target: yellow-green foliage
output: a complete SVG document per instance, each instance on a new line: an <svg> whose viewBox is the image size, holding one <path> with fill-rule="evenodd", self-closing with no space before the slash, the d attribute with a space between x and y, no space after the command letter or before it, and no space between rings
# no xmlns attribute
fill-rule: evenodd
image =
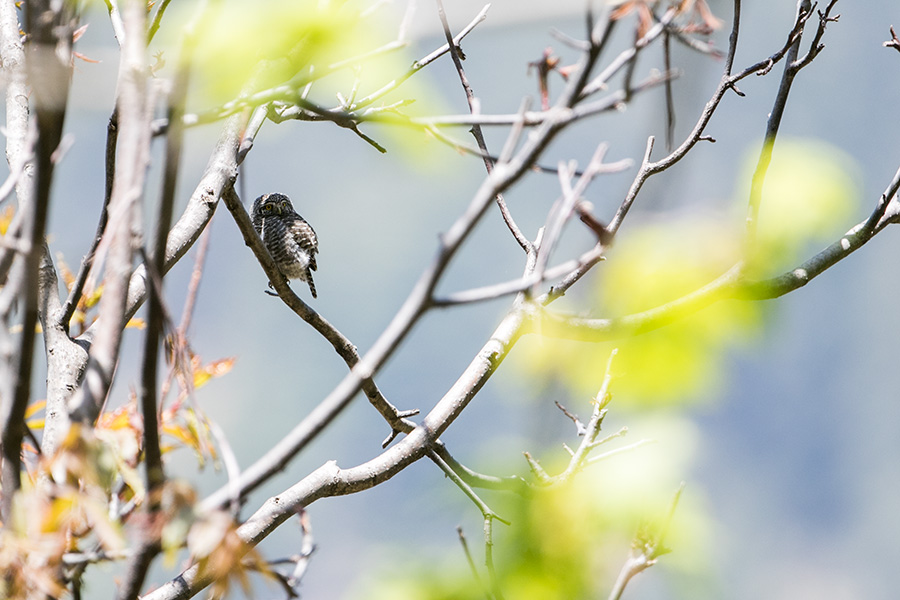
<svg viewBox="0 0 900 600"><path fill-rule="evenodd" d="M791 268L819 245L829 241L845 231L858 203L859 191L856 175L856 166L850 157L839 150L820 141L780 139L773 148L772 161L767 172L763 188L756 246L751 263L757 275L772 275ZM747 161L745 181L749 182L755 162L755 158Z"/></svg>
<svg viewBox="0 0 900 600"><path fill-rule="evenodd" d="M251 92L284 83L311 65L326 69L333 62L362 52L368 39L364 31L359 31L357 15L353 11L326 7L312 0L263 0L250 3L228 3L201 23L196 44L196 74L206 95L219 103L234 99L254 76ZM263 69L258 68L260 61L266 61Z"/></svg>
<svg viewBox="0 0 900 600"><path fill-rule="evenodd" d="M622 349L616 362L616 391L624 403L661 403L708 398L722 382L724 350L742 342L761 321L762 304L727 300L714 303L685 319L680 315L650 332L603 344L588 344L545 338L524 340L521 348L529 366L555 375L577 393L589 393L599 385L610 348L617 346ZM601 271L592 312L603 317L623 317L665 305L710 283L740 261L745 248L742 218L729 221L683 215L650 224L633 223L624 229ZM851 159L821 142L781 140L775 147L763 190L758 228L747 271L751 277L770 276L791 268L846 229L858 197ZM755 158L749 162L735 209L744 213Z"/></svg>
<svg viewBox="0 0 900 600"><path fill-rule="evenodd" d="M606 597L631 549L632 541L639 530L656 536L662 528L679 481L694 453L696 433L690 422L669 415L665 418L635 420L631 428L635 436L646 434L659 442L590 466L564 485L537 489L529 495L479 493L510 525L494 522L494 558L498 584L505 597L526 600L568 600L574 598ZM482 580L480 585L469 569L461 547L429 563L420 559L403 560L403 575L387 568L346 596L357 597L428 600L485 598L482 586L489 580L483 563L484 547L481 532L475 528L465 533ZM702 576L711 537L700 493L689 486L683 495L667 533L665 546L677 551L664 559L667 569L677 571L688 577ZM553 474L565 465L549 466L545 464Z"/></svg>
<svg viewBox="0 0 900 600"><path fill-rule="evenodd" d="M723 348L740 341L758 320L757 305L727 301L715 304L685 319L673 320L650 332L606 343L589 344L549 338L525 339L521 345L526 362L537 369L554 374L576 394L593 393L599 386L610 350L614 347L621 348L614 367L617 402L631 405L635 403L654 404L695 400L706 396L718 384ZM700 219L679 217L624 232L606 262L599 267L602 271L594 296L598 309L594 312L611 317L631 315L669 303L713 281L739 259L740 241L725 222L708 218Z"/></svg>

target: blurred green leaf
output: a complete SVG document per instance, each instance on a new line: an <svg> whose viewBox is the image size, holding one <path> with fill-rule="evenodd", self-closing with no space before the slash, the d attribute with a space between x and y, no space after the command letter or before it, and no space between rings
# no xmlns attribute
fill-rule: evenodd
<svg viewBox="0 0 900 600"><path fill-rule="evenodd" d="M495 565L500 589L505 597L520 600L563 600L606 596L629 553L633 539L644 524L664 519L681 475L692 460L697 443L697 429L685 419L670 415L633 422L631 429L659 442L588 467L563 486L537 490L526 496L480 492L484 500L512 523L508 526L495 523L493 532ZM483 562L484 548L481 530L467 531L468 545L480 574L481 584L474 578L460 546L436 560L426 561L421 554L407 560L376 566L346 597L403 600L483 599L488 577ZM674 551L663 559L668 571L703 579L711 537L710 526L701 497L689 487L668 529L666 545ZM565 466L548 459L545 464L554 474Z"/></svg>
<svg viewBox="0 0 900 600"><path fill-rule="evenodd" d="M716 303L686 318L671 321L652 331L624 339L592 344L532 336L520 342L526 368L552 375L569 387L573 395L593 394L600 385L609 353L614 346L621 349L614 368L616 381L613 387L619 403L655 405L706 399L717 389L724 371L723 350L745 340L760 321L761 304L725 301ZM618 317L636 314L671 302L713 281L739 260L740 240L732 225L720 220L677 217L624 232L605 265L595 293L602 317Z"/></svg>
<svg viewBox="0 0 900 600"><path fill-rule="evenodd" d="M204 109L269 89L289 109L302 92L307 100L326 109L352 110L371 118L392 113L415 115L447 112L427 72L420 72L407 80L403 79L416 57L394 39L398 24L381 22L380 11L361 13L358 4L338 2L325 3L314 0L263 0L252 3L227 3L210 14L198 31L194 56L193 84ZM418 128L397 125L381 126L369 120L359 123L359 131L390 151L397 149L411 157L421 166L438 167L438 143L423 144L430 136ZM169 31L168 42L162 42L166 55L177 53L176 46ZM187 4L180 9L186 12L176 21L189 22L193 5Z"/></svg>
<svg viewBox="0 0 900 600"><path fill-rule="evenodd" d="M311 65L325 67L338 60L362 53L369 37L357 27L358 15L353 10L309 0L262 0L252 3L227 3L207 21L198 36L195 58L198 67L195 72L204 93L212 100L219 103L235 98L255 74L252 88L256 91L286 82ZM266 61L264 69L258 70L259 61Z"/></svg>
<svg viewBox="0 0 900 600"><path fill-rule="evenodd" d="M841 151L819 140L779 139L773 150L772 158L763 187L758 227L757 244L751 265L760 276L770 275L792 268L819 244L831 241L846 230L859 201L858 169L852 158ZM748 157L743 189L748 189L756 160L756 156Z"/></svg>

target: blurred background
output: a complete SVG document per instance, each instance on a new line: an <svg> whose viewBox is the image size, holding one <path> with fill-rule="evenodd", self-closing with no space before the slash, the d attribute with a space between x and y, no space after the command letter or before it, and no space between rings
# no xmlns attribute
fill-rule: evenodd
<svg viewBox="0 0 900 600"><path fill-rule="evenodd" d="M805 288L762 306L754 328L730 333L713 350L707 385L653 398L616 394L603 431L630 430L619 446L649 438L657 442L591 468L584 503L608 510L608 528L580 532L605 549L597 559L595 589L608 590L642 518L660 517L681 480L687 484L673 524L672 553L630 583L625 598L894 599L899 584L900 410L896 379L900 278L892 265L900 246L895 230L889 229ZM350 132L326 123L266 123L242 169L238 187L246 206L264 192L285 192L320 235L319 298L310 304L365 352L391 318L437 249L437 237L462 212L485 175L480 159L459 154L430 137L368 125L362 129L389 150L383 156ZM210 249L190 337L194 349L205 361L235 356L234 370L203 388L197 399L227 435L242 467L248 466L320 401L347 371L330 347L276 299L265 295L266 279L222 206L212 222ZM305 598L429 597L421 586L435 573L469 575L455 527L461 525L480 564L481 515L431 462L421 461L378 488L359 495L319 501L308 509L317 546L301 590ZM827 146L853 182L858 203L803 251L807 257L866 217L898 167L896 99L900 93L900 55L881 46L900 13L892 1L839 2L840 21L828 26L823 54L797 77L780 135ZM748 191L746 173L759 149L782 67L767 77L749 77L739 86L746 98L729 93L706 131L718 142L698 146L679 166L647 183L609 258L558 304L560 310L604 317L604 270L644 227L681 223L686 214L710 219L731 239L739 237ZM597 370L575 380L563 370L534 365L556 348L527 337L443 438L456 458L481 473L527 475L526 450L552 469L567 457L561 443L578 444L572 425L553 404L555 399L586 419L609 351L579 350ZM103 196L103 147L114 95L118 55L107 16L96 8L77 50L100 63L77 63L67 127L74 144L60 166L50 216L51 249L74 269L89 246ZM551 28L582 38L584 2L498 0L464 44L467 74L484 113L515 113L523 96L537 97L536 77L526 68L550 45L565 66L578 55L550 34ZM376 380L397 407L430 410L489 337L511 303L504 300L428 313ZM608 160L633 159L631 170L596 181L587 194L599 217L609 220L627 190L650 134L658 137L654 158L664 153L665 109L662 88L637 97L625 111L585 120L554 142L540 162L554 167L561 159L585 166L598 143L609 143ZM308 450L249 500L244 515L327 460L352 467L377 454L388 428L361 396ZM448 292L515 278L523 268L523 254L494 210L482 221L438 289ZM677 142L689 131L720 78L722 62L674 44L673 65L684 72L674 83ZM779 50L794 18L794 2L744 2L736 71ZM466 113L465 97L448 56L417 75L397 96L423 98L408 111L423 114ZM522 230L533 238L560 190L556 175L530 174L505 196ZM434 4L420 1L411 24L412 44L393 62L397 73L444 42ZM210 156L220 126L214 124L190 130L179 187L182 208ZM522 548L516 527L529 519L506 495L485 493L485 500L514 524L494 527L500 572L507 554ZM208 493L225 482L224 474L208 466L201 474L190 451L169 455L169 470ZM112 397L122 403L136 383L141 333L129 329ZM268 559L299 552L300 531L289 523L259 548ZM179 315L195 250L165 280L173 312ZM575 222L554 257L560 262L591 247L592 238ZM386 42L394 36L406 3L384 7L373 36ZM484 4L460 0L444 2L454 32L469 22ZM93 597L106 593L117 571L102 565L94 569L85 591ZM726 24L712 36L716 47L726 49L732 3L712 0L709 6ZM640 58L637 78L663 66L656 47ZM631 20L614 38L615 53L631 43ZM161 161L156 154L148 198L157 199ZM507 130L487 130L489 147L499 153ZM254 597L279 597L277 587L259 583ZM541 514L553 532L563 515L547 509ZM178 563L153 575L162 582L176 572ZM562 80L551 74L551 95L562 88ZM584 540L564 539L576 554ZM678 255L678 235L664 238ZM191 109L206 107L198 94ZM461 127L452 135L471 141Z"/></svg>

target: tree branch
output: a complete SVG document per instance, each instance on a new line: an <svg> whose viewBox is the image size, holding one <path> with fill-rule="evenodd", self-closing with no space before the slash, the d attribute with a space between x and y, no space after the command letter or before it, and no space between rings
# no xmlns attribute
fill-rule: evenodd
<svg viewBox="0 0 900 600"><path fill-rule="evenodd" d="M659 532L655 534L643 531L638 531L632 544L632 551L622 568L609 596L609 600L620 600L625 588L632 578L655 564L659 557L671 551L665 545L667 534L676 509L685 486L683 481L672 498L667 515L660 528Z"/></svg>
<svg viewBox="0 0 900 600"><path fill-rule="evenodd" d="M232 190L224 196L225 203L243 236L246 245L251 248L264 271L284 303L298 316L309 324L328 341L351 369L359 362L359 355L355 345L330 323L299 298L286 282L257 234L246 211L236 193ZM368 378L363 385L363 389L370 401L391 426L394 434L410 431L414 425L404 419L419 411L407 412L400 411L385 398L372 379Z"/></svg>
<svg viewBox="0 0 900 600"><path fill-rule="evenodd" d="M26 49L25 63L34 101L38 135L35 144L35 185L33 193L20 198L20 209L24 212L29 252L21 258L21 265L15 281L9 281L1 294L17 294L23 315L22 326L23 330L16 353L13 377L4 383L0 395L4 399L1 412L3 465L0 481L3 491L0 515L4 523L9 523L11 505L14 493L20 486L20 451L26 428L24 419L31 392L31 379L36 325L41 298L41 262L45 248L44 241L55 158L54 154L60 143L66 110L71 68L72 38L77 17L67 5L54 11L49 4L37 1L26 6L26 29L31 37ZM14 127L21 127L23 115L20 100L12 103ZM4 47L9 39L12 14L4 16ZM6 298L1 299L0 317L6 322L9 316ZM24 139L16 139L13 144L24 144ZM21 146L13 152L22 152Z"/></svg>
<svg viewBox="0 0 900 600"><path fill-rule="evenodd" d="M106 171L104 199L94 238L88 251L82 260L76 276L59 319L60 323L68 333L69 323L81 298L95 259L98 247L103 238L108 220L108 209L115 177L116 153L118 133L118 110L116 106L113 110L108 122L105 159L105 167Z"/></svg>
<svg viewBox="0 0 900 600"><path fill-rule="evenodd" d="M148 71L144 55L145 51L143 17L140 28L128 29L133 24L126 21L126 39L123 46L119 77L119 95L116 102L121 138L121 151L109 204L109 217L106 233L99 247L106 252L104 288L99 307L99 317L91 328L96 328L96 336L91 342L87 367L82 385L70 400L70 412L73 419L92 426L99 415L111 385L117 362L123 329L131 315L127 315L129 286L135 245L135 225L140 222L139 207L144 194L144 184L149 163L149 126L153 108L147 85Z"/></svg>
<svg viewBox="0 0 900 600"><path fill-rule="evenodd" d="M900 184L900 171L898 171L877 203L871 216L852 227L838 240L795 268L775 277L754 281L746 276L744 263L737 263L728 271L702 288L661 306L639 313L617 318L589 319L558 315L546 310L536 315L538 319L532 326L544 335L584 341L599 342L629 337L650 331L686 317L716 302L727 299L744 300L765 300L780 297L800 288L860 248L893 221L883 218L885 207L896 195Z"/></svg>
<svg viewBox="0 0 900 600"><path fill-rule="evenodd" d="M449 49L452 60L456 69L467 100L470 113L474 115L477 111L477 102L462 65L461 53L457 43L453 38L443 5L442 0L437 0L438 13ZM525 252L529 253L534 250L532 244L524 235L515 222L502 195L498 194L495 199L503 219L516 241ZM486 170L490 174L495 162L490 156L480 125L476 124L469 130L475 139L482 156ZM510 154L518 142L523 120L519 120L515 135L510 135L509 152ZM520 112L522 115L527 109L527 102L523 102Z"/></svg>
<svg viewBox="0 0 900 600"><path fill-rule="evenodd" d="M767 74L773 66L785 57L802 31L810 13L799 12L789 36L783 47L767 59L756 63L736 74L732 74L733 61L737 46L740 22L740 0L735 0L735 12L732 31L729 38L729 47L722 76L716 89L702 111L693 129L678 148L656 162L649 161L655 139L650 136L642 164L627 194L608 227L611 234L615 234L646 181L652 176L669 168L681 160L698 142L711 139L703 135L706 127L729 89L735 89L738 82L752 74Z"/></svg>
<svg viewBox="0 0 900 600"><path fill-rule="evenodd" d="M240 112L249 107L258 107L277 101L296 101L299 90L316 80L326 77L336 71L358 63L363 57L355 57L326 67L318 68L313 72L304 71L289 81L272 88L244 95L221 106L198 114L189 114L184 116L185 126L189 127L213 122ZM396 89L416 73L448 52L450 47L446 44L413 63L407 72L393 79L378 90L362 98L357 99L347 110L354 111L369 106ZM454 39L456 45L486 18L489 3L478 14ZM404 45L397 42L393 42L380 49L367 53L366 57L394 50ZM168 126L168 120L162 119L153 122L154 136L163 133Z"/></svg>
<svg viewBox="0 0 900 600"><path fill-rule="evenodd" d="M792 36L793 40L786 55L785 65L781 81L775 99L774 106L770 112L762 147L756 168L752 176L745 235L745 255L750 256L755 242L758 219L762 196L762 189L771 159L774 145L794 79L801 67L796 63L801 41L802 29L796 35ZM804 23L812 9L811 0L799 0L796 23Z"/></svg>

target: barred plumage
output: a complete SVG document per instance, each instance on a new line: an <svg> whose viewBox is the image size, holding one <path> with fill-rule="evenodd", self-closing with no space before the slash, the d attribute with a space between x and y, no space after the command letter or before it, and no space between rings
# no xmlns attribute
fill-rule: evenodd
<svg viewBox="0 0 900 600"><path fill-rule="evenodd" d="M313 298L317 297L316 288L310 271L317 270L316 255L318 248L317 236L311 226L295 211L289 198L285 195L278 193L263 194L254 201L251 214L253 226L264 243L279 269L286 279L299 279L307 282Z"/></svg>

